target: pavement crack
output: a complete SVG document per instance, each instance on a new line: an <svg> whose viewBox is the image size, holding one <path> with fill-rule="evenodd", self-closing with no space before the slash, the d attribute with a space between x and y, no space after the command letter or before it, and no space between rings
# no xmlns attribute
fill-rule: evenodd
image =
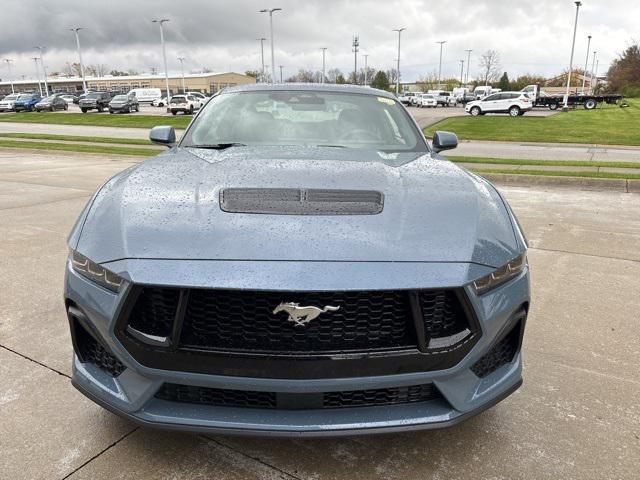
<svg viewBox="0 0 640 480"><path fill-rule="evenodd" d="M57 374L65 377L69 379L71 378L70 376L45 364L18 352L10 348L0 344L0 348L4 349L25 359L32 362L37 364Z"/></svg>
<svg viewBox="0 0 640 480"><path fill-rule="evenodd" d="M88 464L97 458L116 445L139 429L139 427L135 427L135 428L128 432L108 446L86 461L66 475L60 479L62 480L66 480Z"/></svg>
<svg viewBox="0 0 640 480"><path fill-rule="evenodd" d="M232 446L226 444L215 438L205 435L200 436L205 438L209 441L211 441L224 449L230 450L235 453L259 463L264 466L276 471L281 474L286 478L296 480L303 480L302 477L299 477L288 472L257 457L248 454Z"/></svg>
<svg viewBox="0 0 640 480"><path fill-rule="evenodd" d="M572 251L566 250L556 249L552 249L536 247L529 247L529 250L537 250L541 251L559 253L563 253L589 257L605 259L610 260L615 260L626 261L636 263L640 263L640 260L621 257L609 256L593 254Z"/></svg>

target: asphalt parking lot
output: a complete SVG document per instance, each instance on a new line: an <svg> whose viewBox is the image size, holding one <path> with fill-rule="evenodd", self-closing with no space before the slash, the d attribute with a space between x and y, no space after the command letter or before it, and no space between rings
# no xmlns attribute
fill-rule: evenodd
<svg viewBox="0 0 640 480"><path fill-rule="evenodd" d="M401 479L637 479L640 454L640 379L638 373L640 347L640 198L639 194L530 187L501 187L529 236L533 299L524 346L524 387L502 403L467 422L447 430L365 437L313 440L283 440L175 434L136 427L101 409L78 393L69 383L71 346L62 300L62 275L67 253L65 239L76 217L94 190L108 177L132 164L133 159L84 154L50 154L19 150L0 150L0 264L5 282L0 299L0 477L10 479L151 478L284 479Z"/></svg>

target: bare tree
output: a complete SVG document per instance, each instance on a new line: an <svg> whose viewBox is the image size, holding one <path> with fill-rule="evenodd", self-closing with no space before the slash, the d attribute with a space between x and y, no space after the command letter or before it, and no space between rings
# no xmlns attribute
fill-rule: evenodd
<svg viewBox="0 0 640 480"><path fill-rule="evenodd" d="M390 84L392 84L392 85L396 83L397 75L397 69L393 68L392 68L388 70L387 69L386 74Z"/></svg>
<svg viewBox="0 0 640 480"><path fill-rule="evenodd" d="M342 73L339 69L335 68L333 68L327 71L327 78L330 83L336 83L338 78L338 77L342 75Z"/></svg>
<svg viewBox="0 0 640 480"><path fill-rule="evenodd" d="M501 72L500 56L498 52L494 50L489 50L482 55L479 64L483 77L485 85L486 85L497 80Z"/></svg>
<svg viewBox="0 0 640 480"><path fill-rule="evenodd" d="M85 67L85 72L90 76L98 77L102 77L106 75L109 71L109 67L104 64L90 64Z"/></svg>

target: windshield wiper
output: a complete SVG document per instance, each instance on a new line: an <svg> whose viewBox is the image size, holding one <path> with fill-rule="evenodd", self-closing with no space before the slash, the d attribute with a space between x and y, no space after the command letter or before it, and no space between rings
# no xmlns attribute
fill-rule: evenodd
<svg viewBox="0 0 640 480"><path fill-rule="evenodd" d="M187 147L191 148L210 149L223 150L231 147L242 146L246 146L246 144L235 142L230 142L228 143L206 144L194 145L190 145Z"/></svg>
<svg viewBox="0 0 640 480"><path fill-rule="evenodd" d="M343 145L323 144L317 144L319 145L315 145L315 147L332 148L349 148Z"/></svg>

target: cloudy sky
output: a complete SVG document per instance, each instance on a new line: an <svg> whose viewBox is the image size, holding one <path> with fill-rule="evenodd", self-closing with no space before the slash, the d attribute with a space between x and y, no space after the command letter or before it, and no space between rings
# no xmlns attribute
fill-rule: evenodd
<svg viewBox="0 0 640 480"><path fill-rule="evenodd" d="M362 54L369 54L369 65L378 68L392 68L396 57L397 37L392 28L406 27L402 40L402 72L404 80L413 80L437 70L439 51L436 41L445 40L443 67L443 76L459 76L461 59L467 59L465 49L472 49L471 76L477 73L480 54L490 48L499 51L503 69L511 75L533 73L552 76L568 66L575 8L572 0L535 0L520 2L503 0L391 1L369 0L268 0L264 1L242 0L115 0L97 2L84 0L2 0L0 38L0 59L13 58L13 78L34 77L34 45L46 46L45 61L48 71L61 70L66 62L77 61L72 25L84 27L81 37L85 64L105 64L110 68L148 71L153 67L162 70L158 27L150 21L155 18L170 18L165 30L169 70L179 70L178 56L186 57L185 70L207 67L215 71L243 71L260 67L259 37L269 37L268 15L257 13L261 8L280 7L284 10L274 15L276 55L276 65L285 65L285 76L301 69L321 69L321 47L327 47L327 69L336 67L346 72L353 68L352 35L359 34ZM633 40L640 41L640 3L636 0L584 0L580 13L575 63L584 66L588 34L593 35L592 48L598 51L602 71ZM0 67L0 77L7 78L7 67L4 61ZM264 55L269 58L267 44Z"/></svg>

